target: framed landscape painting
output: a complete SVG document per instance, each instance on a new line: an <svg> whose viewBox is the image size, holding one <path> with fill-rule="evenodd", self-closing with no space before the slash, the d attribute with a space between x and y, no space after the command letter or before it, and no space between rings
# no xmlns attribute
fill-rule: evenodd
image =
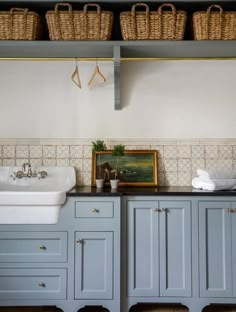
<svg viewBox="0 0 236 312"><path fill-rule="evenodd" d="M117 167L117 179L120 179L119 186L158 186L157 175L157 150L125 150L124 155L117 158L116 156L112 156L112 151L108 151L96 152L93 153L92 168L92 185L96 185L95 184L96 179L105 179L105 185L110 185L110 179L114 179L114 177Z"/></svg>

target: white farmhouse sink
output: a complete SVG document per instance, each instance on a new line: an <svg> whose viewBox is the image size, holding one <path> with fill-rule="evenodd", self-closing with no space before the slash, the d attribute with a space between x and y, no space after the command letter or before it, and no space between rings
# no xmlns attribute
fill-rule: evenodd
<svg viewBox="0 0 236 312"><path fill-rule="evenodd" d="M37 168L37 171L46 171L48 175L45 179L40 179L37 177L26 177L13 179L11 175L20 169L17 167L0 167L0 224L56 224L58 221L61 207L64 203L66 199L66 192L75 186L76 180L75 171L73 167L41 167Z"/></svg>

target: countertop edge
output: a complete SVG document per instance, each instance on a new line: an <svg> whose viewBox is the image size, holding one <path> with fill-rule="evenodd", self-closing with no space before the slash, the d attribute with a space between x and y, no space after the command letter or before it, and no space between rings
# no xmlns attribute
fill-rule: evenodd
<svg viewBox="0 0 236 312"><path fill-rule="evenodd" d="M82 197L89 196L93 196L97 197L101 196L108 197L137 196L188 196L192 197L196 196L200 197L211 196L236 196L236 191L209 191L194 189L191 187L168 187L146 188L139 188L141 187L133 188L119 188L118 190L104 189L100 190L95 187L77 187L66 193L67 197L84 196Z"/></svg>

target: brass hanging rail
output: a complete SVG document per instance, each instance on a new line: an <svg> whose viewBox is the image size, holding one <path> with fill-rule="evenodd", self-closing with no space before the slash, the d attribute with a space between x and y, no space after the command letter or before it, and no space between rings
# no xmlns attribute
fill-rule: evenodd
<svg viewBox="0 0 236 312"><path fill-rule="evenodd" d="M169 61L174 60L174 61L179 60L236 60L236 57L174 57L176 58L168 57L141 57L137 58L129 57L121 57L120 61L157 61L165 61L165 60Z"/></svg>
<svg viewBox="0 0 236 312"><path fill-rule="evenodd" d="M114 61L114 58L108 57L110 58L102 57L57 57L44 57L46 58L40 57L8 57L0 57L0 61L74 61L75 59L79 61ZM176 58L168 57L121 57L120 60L121 62L138 61L167 61L186 60L184 61L191 60L236 60L236 57L174 57Z"/></svg>

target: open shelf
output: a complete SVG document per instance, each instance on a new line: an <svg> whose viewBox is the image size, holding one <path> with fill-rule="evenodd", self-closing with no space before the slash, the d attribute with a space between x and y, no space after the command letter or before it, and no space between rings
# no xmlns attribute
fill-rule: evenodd
<svg viewBox="0 0 236 312"><path fill-rule="evenodd" d="M159 40L161 41L0 41L0 58L84 58L114 58L114 49L117 48L120 50L121 61L126 58L155 58L172 59L225 58L236 58L236 40L230 41L194 41L190 40L182 41L165 41Z"/></svg>
<svg viewBox="0 0 236 312"><path fill-rule="evenodd" d="M112 40L108 41L50 41L46 24L45 13L49 10L53 10L56 2L62 2L62 0L3 0L0 4L0 10L7 10L12 7L26 7L39 13L42 18L42 23L44 31L43 40L37 41L0 41L0 59L70 59L77 58L82 60L97 59L111 60L114 64L114 108L117 110L121 109L120 82L120 64L124 61L130 61L164 59L170 60L179 59L236 59L236 40L230 41L196 41L192 40L193 36L192 23L192 16L193 12L201 10L206 10L208 6L214 3L221 4L224 10L236 10L236 0L177 0L171 1L178 10L186 10L187 14L187 22L184 40L178 41L148 41L122 41L119 19L120 12L130 10L133 4L138 2L138 0L99 0L95 2L101 4L102 10L110 10L114 12L114 22L112 34ZM75 10L81 10L84 4L94 2L89 0L77 1L79 0L69 0ZM150 10L156 10L159 5L169 1L157 0L149 0L144 2L150 5Z"/></svg>
<svg viewBox="0 0 236 312"><path fill-rule="evenodd" d="M103 57L104 58L113 58L114 43L110 41L22 41L0 41L0 58L74 58L78 57L97 58Z"/></svg>
<svg viewBox="0 0 236 312"><path fill-rule="evenodd" d="M156 58L173 59L214 58L236 58L236 40L230 41L202 41L187 40L183 41L130 41L124 42L120 44L121 48L121 57L128 58Z"/></svg>
<svg viewBox="0 0 236 312"><path fill-rule="evenodd" d="M0 57L2 60L7 59L59 59L76 58L88 60L91 58L106 59L113 60L114 64L114 110L121 110L120 81L120 63L124 61L156 59L230 59L236 59L236 41L185 41L0 41Z"/></svg>

